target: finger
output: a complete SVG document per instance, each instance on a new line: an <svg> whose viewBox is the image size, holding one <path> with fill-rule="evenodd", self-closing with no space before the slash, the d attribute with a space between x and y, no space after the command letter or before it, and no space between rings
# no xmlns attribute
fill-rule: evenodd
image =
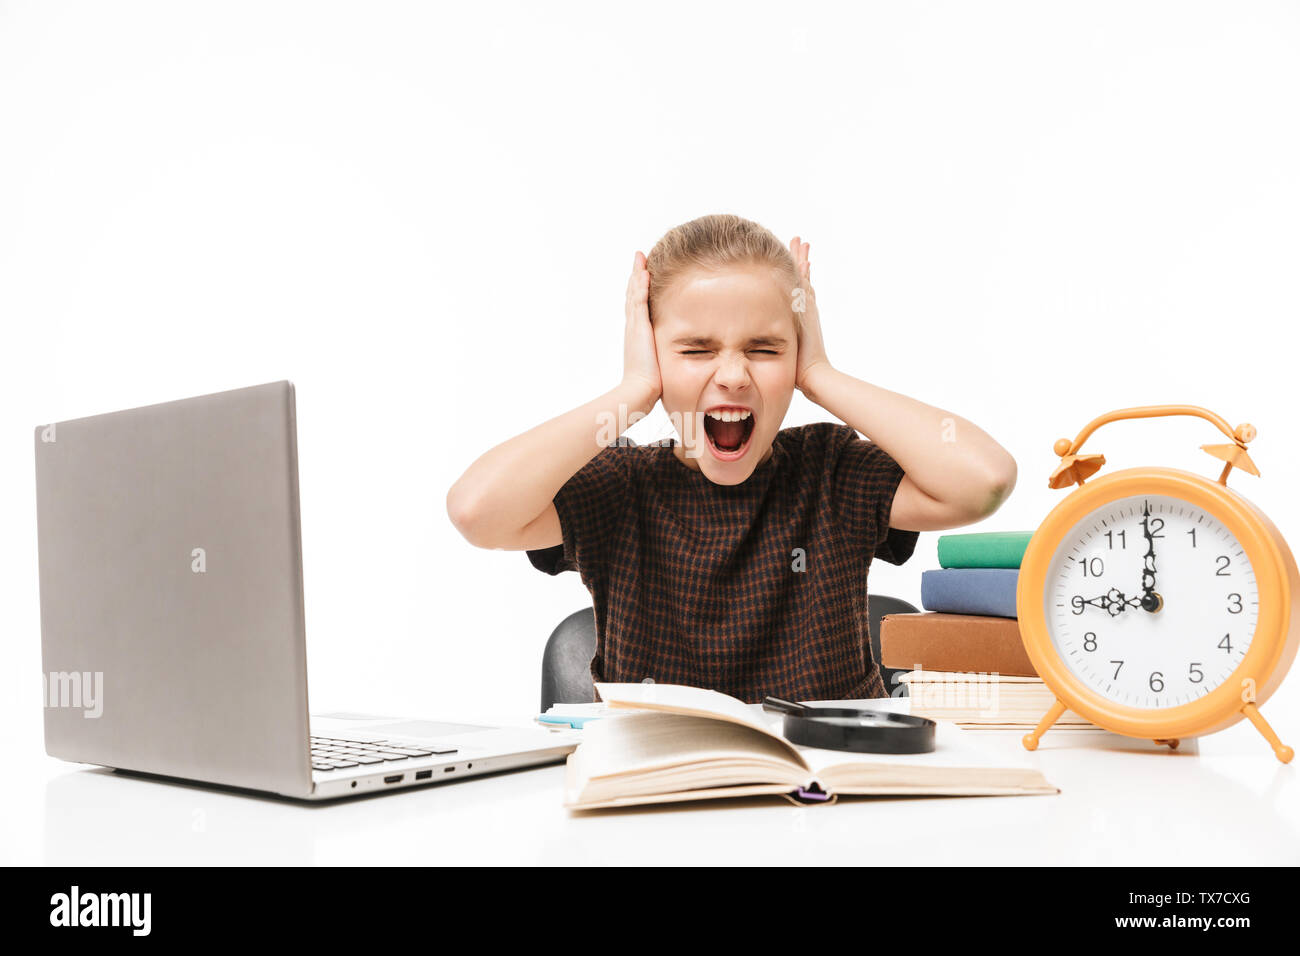
<svg viewBox="0 0 1300 956"><path fill-rule="evenodd" d="M634 258L634 267L627 283L625 301L625 315L626 321L630 325L634 322L637 312L637 301L639 297L639 280L636 268L636 262Z"/></svg>
<svg viewBox="0 0 1300 956"><path fill-rule="evenodd" d="M633 269L628 282L627 290L629 298L641 295L648 289L649 274L645 267L645 258L639 250L634 257Z"/></svg>
<svg viewBox="0 0 1300 956"><path fill-rule="evenodd" d="M648 291L650 283L650 273L644 268L645 258L639 251L636 258L641 267L635 271L629 282L627 305L627 319L630 324L650 323L648 304Z"/></svg>

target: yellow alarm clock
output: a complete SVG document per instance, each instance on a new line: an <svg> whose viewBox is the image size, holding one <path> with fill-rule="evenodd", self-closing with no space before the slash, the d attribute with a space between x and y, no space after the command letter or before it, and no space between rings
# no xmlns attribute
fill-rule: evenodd
<svg viewBox="0 0 1300 956"><path fill-rule="evenodd" d="M1157 405L1116 410L1094 419L1073 442L1062 437L1053 447L1061 462L1049 477L1049 488L1079 486L1052 510L1029 542L1021 563L1017 592L1018 625L1028 658L1057 701L1023 742L1030 751L1067 707L1103 729L1176 747L1180 738L1213 733L1247 717L1268 741L1280 761L1290 762L1294 749L1282 744L1259 710L1285 677L1300 643L1300 619L1292 614L1293 601L1300 592L1300 572L1283 536L1263 512L1225 482L1233 467L1259 475L1245 448L1257 433L1248 423L1233 429L1222 417L1195 405ZM1199 446L1225 463L1217 481L1173 468L1139 466L1084 483L1106 462L1101 454L1079 454L1084 441L1101 425L1117 420L1174 415L1198 416L1214 423L1232 443Z"/></svg>

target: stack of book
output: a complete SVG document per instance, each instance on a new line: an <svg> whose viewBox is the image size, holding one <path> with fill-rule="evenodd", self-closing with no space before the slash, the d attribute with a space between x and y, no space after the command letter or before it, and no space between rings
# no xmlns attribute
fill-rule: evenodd
<svg viewBox="0 0 1300 956"><path fill-rule="evenodd" d="M938 541L939 569L922 572L922 613L887 615L881 621L882 666L910 671L899 678L908 685L912 714L952 721L967 729L1026 729L1034 727L1056 699L1035 672L1023 647L1017 620L1016 597L1020 564L1033 531L942 535ZM1067 709L1053 727L1094 729L1091 722Z"/></svg>

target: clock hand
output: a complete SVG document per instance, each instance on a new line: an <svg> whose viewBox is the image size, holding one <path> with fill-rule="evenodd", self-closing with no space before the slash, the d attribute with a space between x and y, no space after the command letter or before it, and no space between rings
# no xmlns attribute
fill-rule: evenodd
<svg viewBox="0 0 1300 956"><path fill-rule="evenodd" d="M1076 595L1072 600L1072 606L1092 605L1107 611L1111 616L1115 616L1126 610L1131 606L1135 608L1142 605L1142 599L1136 598L1129 599L1121 592L1113 587L1108 593L1096 598L1084 599Z"/></svg>
<svg viewBox="0 0 1300 956"><path fill-rule="evenodd" d="M1149 548L1143 558L1144 563L1142 584L1143 594L1139 605L1145 610L1152 613L1160 610L1163 605L1163 597L1155 592L1156 578L1156 558L1154 550L1154 537L1149 528L1149 518L1150 514L1149 501L1145 501L1142 524L1143 532Z"/></svg>

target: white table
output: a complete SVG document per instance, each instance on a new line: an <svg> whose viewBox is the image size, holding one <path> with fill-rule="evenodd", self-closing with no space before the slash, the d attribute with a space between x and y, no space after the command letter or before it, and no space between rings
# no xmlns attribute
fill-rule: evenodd
<svg viewBox="0 0 1300 956"><path fill-rule="evenodd" d="M561 806L562 764L350 801L308 805L120 774L56 761L26 747L16 758L26 772L10 777L3 862L65 865L244 864L882 864L1017 864L1224 865L1300 863L1300 790L1296 765L1281 765L1256 731L1245 721L1215 736L1185 743L1177 751L1090 731L1050 731L1033 754L1023 751L1020 731L967 731L1016 759L1029 759L1061 791L1057 796L843 798L832 806L795 807L778 797L580 812ZM857 702L890 708L891 701Z"/></svg>

